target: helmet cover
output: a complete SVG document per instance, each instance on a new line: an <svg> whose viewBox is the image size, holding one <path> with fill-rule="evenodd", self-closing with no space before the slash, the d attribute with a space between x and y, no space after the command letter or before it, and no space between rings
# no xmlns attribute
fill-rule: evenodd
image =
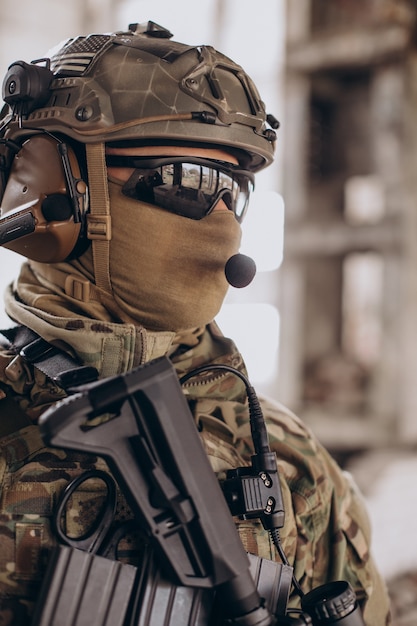
<svg viewBox="0 0 417 626"><path fill-rule="evenodd" d="M93 34L70 39L51 53L51 57L26 66L22 61L11 65L3 83L3 97L15 115L7 123L6 138L14 141L36 129L65 135L81 143L103 142L118 145L194 145L202 147L218 147L235 152L244 167L255 172L272 162L276 133L269 127L264 105L253 82L240 66L210 46L190 46L171 40L171 32L150 22L144 26L131 24L128 31L109 34ZM36 98L29 93L33 86L37 86ZM32 73L28 78L25 69Z"/></svg>

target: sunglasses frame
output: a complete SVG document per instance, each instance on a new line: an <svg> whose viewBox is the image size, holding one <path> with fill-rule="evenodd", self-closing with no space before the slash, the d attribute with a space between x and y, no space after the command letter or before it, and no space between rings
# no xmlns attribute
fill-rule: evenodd
<svg viewBox="0 0 417 626"><path fill-rule="evenodd" d="M242 221L246 213L249 202L250 195L253 190L255 185L255 181L253 173L247 170L242 169L237 165L225 161L196 157L170 156L153 158L125 155L106 155L106 163L107 167L114 167L127 168L136 170L157 170L163 166L179 164L184 165L194 165L211 169L224 174L230 177L233 183L238 184L239 190L243 189L241 181L245 181L246 197L242 212L238 215L232 201L229 203L225 200L229 210L231 210L239 223ZM199 220L210 214L219 200L223 197L229 196L233 198L232 190L228 188L223 188L216 193L207 209L203 212L191 214L178 208L173 208L154 202L154 204L160 208L192 219ZM131 188L135 173L134 171L123 186L123 193L129 197L136 197L131 193L129 193L129 182Z"/></svg>

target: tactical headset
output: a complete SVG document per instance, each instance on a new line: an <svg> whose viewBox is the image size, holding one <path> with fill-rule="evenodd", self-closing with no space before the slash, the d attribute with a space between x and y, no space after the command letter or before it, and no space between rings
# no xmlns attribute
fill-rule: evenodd
<svg viewBox="0 0 417 626"><path fill-rule="evenodd" d="M84 220L88 205L87 185L82 178L78 161L72 148L58 137L40 128L31 130L28 137L23 136L18 142L2 137L0 147L1 197L0 244L32 260L48 263L62 261L70 256L83 236ZM3 99L11 108L12 114L21 120L39 106L43 105L50 94L49 88L53 75L49 67L17 61L10 66L3 82ZM13 118L4 117L2 131Z"/></svg>
<svg viewBox="0 0 417 626"><path fill-rule="evenodd" d="M78 161L71 147L54 137L44 133L35 135L27 139L14 157L1 203L0 244L33 260L48 263L59 262L69 257L78 248L77 244L83 239L88 196L86 183L82 180Z"/></svg>
<svg viewBox="0 0 417 626"><path fill-rule="evenodd" d="M1 180L0 188L1 196L0 245L10 249L31 259L45 263L62 261L70 256L82 236L84 229L83 223L88 204L87 184L82 180L78 161L72 148L58 137L42 129L31 129L28 137L23 136L18 142L7 138L7 126L14 117L18 117L22 126L22 120L35 109L43 105L50 95L49 87L53 77L49 64L42 66L36 62L29 64L18 60L10 66L3 82L3 99L12 111L11 115L4 117L1 132L0 158Z"/></svg>

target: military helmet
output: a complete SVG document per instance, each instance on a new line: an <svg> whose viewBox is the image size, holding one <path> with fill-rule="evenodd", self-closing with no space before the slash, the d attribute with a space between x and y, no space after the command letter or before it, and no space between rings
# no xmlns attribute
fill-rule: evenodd
<svg viewBox="0 0 417 626"><path fill-rule="evenodd" d="M268 123L264 105L253 82L240 66L210 46L190 46L170 40L173 35L166 29L149 21L146 25L132 24L127 32L81 36L70 39L52 51L50 59L36 61L29 65L21 62L11 65L3 83L3 98L19 118L9 124L7 136L15 140L32 129L43 129L51 133L61 133L83 144L99 141L124 145L127 141L138 145L179 144L222 147L236 152L241 163L247 169L257 171L272 162L276 135Z"/></svg>
<svg viewBox="0 0 417 626"><path fill-rule="evenodd" d="M105 146L193 146L202 148L217 147L235 155L243 169L255 172L270 164L273 158L277 123L274 117L266 114L265 107L253 82L240 66L210 46L191 46L173 41L169 30L149 21L146 25L132 24L127 31L74 37L57 46L47 57L28 63L19 60L10 65L3 82L3 98L6 103L1 115L0 136L0 244L36 261L51 263L79 256L91 240L111 240L111 225L107 186ZM39 176L39 166L51 174Z"/></svg>

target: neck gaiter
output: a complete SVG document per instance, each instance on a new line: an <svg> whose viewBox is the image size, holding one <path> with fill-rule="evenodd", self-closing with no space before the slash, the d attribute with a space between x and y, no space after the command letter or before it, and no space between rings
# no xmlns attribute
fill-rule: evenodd
<svg viewBox="0 0 417 626"><path fill-rule="evenodd" d="M125 197L121 191L121 183L110 178L109 183L112 229L109 264L114 305L112 313L123 321L136 322L151 330L163 330L178 331L209 323L219 311L228 288L224 272L225 263L234 254L238 252L242 230L231 211L214 211L209 216L197 221L170 213L154 206ZM75 264L84 268L86 276L94 275L91 252L87 251Z"/></svg>

